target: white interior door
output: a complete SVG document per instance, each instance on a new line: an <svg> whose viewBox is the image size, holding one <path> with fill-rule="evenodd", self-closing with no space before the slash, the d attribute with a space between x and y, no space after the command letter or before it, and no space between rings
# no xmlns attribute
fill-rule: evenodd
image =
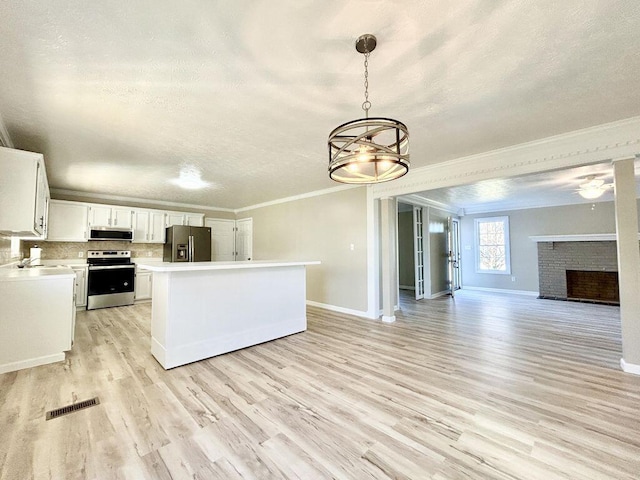
<svg viewBox="0 0 640 480"><path fill-rule="evenodd" d="M424 277L425 270L424 267L424 253L425 255L423 232L423 211L421 207L413 206L413 221L414 243L414 260L415 282L415 300L423 299L425 290Z"/></svg>
<svg viewBox="0 0 640 480"><path fill-rule="evenodd" d="M460 253L459 220L448 216L447 247L448 271L448 282L451 296L454 297L454 292L460 288L460 268L459 270Z"/></svg>
<svg viewBox="0 0 640 480"><path fill-rule="evenodd" d="M458 218L452 218L452 224L451 222L452 230L451 229L452 237L452 265L453 269L452 282L452 286L453 290L457 290L461 288L461 273L460 262L461 256L460 243L460 223Z"/></svg>
<svg viewBox="0 0 640 480"><path fill-rule="evenodd" d="M236 220L236 260L241 261L252 260L252 218Z"/></svg>
<svg viewBox="0 0 640 480"><path fill-rule="evenodd" d="M205 221L205 226L211 228L211 235L212 261L235 261L235 220L213 219L207 218Z"/></svg>

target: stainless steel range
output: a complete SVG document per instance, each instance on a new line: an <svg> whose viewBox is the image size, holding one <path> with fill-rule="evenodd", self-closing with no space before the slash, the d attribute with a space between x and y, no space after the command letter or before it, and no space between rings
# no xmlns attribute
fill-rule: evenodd
<svg viewBox="0 0 640 480"><path fill-rule="evenodd" d="M87 252L88 273L88 295L87 310L109 307L134 304L135 264L131 262L131 251L117 250L104 251L98 250L91 250Z"/></svg>

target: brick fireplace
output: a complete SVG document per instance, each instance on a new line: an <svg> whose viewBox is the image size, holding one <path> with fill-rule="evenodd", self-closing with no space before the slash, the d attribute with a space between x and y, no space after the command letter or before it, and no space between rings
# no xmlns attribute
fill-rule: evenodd
<svg viewBox="0 0 640 480"><path fill-rule="evenodd" d="M592 301L600 303L619 304L619 293L617 269L617 254L615 241L552 241L548 242L538 241L538 267L540 298L567 300Z"/></svg>

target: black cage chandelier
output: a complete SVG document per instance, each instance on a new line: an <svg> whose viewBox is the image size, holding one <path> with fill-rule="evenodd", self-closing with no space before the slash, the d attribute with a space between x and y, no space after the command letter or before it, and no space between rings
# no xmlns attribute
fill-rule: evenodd
<svg viewBox="0 0 640 480"><path fill-rule="evenodd" d="M377 43L376 37L370 34L366 34L359 37L356 43L356 50L364 55L364 101L361 108L365 111L365 117L342 124L331 132L328 139L329 155L329 178L342 183L357 184L371 184L384 182L396 179L406 174L410 168L409 155L409 135L407 127L397 120L381 117L369 117L370 102L368 98L368 62L370 54L375 48Z"/></svg>

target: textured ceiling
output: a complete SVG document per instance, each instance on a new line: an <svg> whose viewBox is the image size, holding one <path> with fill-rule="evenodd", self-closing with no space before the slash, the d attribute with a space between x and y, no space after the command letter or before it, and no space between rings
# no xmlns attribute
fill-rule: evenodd
<svg viewBox="0 0 640 480"><path fill-rule="evenodd" d="M336 185L327 178L326 136L334 126L362 115L362 57L354 50L354 40L362 33L376 34L379 44L370 61L371 115L395 117L408 125L411 135L411 159L413 168L596 125L640 114L640 4L636 1L539 0L535 2L484 0L457 2L442 0L261 1L118 1L40 0L25 2L0 1L0 114L15 147L44 153L52 188L235 209ZM196 166L211 185L203 190L183 190L172 183L182 166Z"/></svg>
<svg viewBox="0 0 640 480"><path fill-rule="evenodd" d="M400 198L400 202L415 203L427 203L462 215L521 209L584 203L590 204L614 200L614 190L609 186L599 198L590 200L580 196L578 192L580 185L585 183L592 177L604 181L606 185L613 185L613 168L610 162L562 170L551 171L519 177L501 178L483 181L473 184L431 190ZM635 160L636 190L640 197L640 160ZM400 211L408 211L412 209L404 204Z"/></svg>

